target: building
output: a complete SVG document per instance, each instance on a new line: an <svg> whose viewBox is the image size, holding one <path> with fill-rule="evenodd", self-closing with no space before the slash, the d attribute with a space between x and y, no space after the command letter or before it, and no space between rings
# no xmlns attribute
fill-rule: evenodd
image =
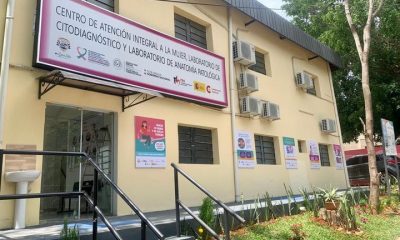
<svg viewBox="0 0 400 240"><path fill-rule="evenodd" d="M11 44L7 82L2 82L1 89L6 87L1 141L4 148L68 151L85 151L93 157L122 189L145 211L174 209L174 191L172 163L177 163L194 178L225 202L231 202L243 195L246 200L268 192L273 196L285 195L283 184L290 185L293 189L331 186L346 187L345 173L333 149L340 150L340 129L335 127L338 120L330 71L340 66L340 58L328 48L254 0L219 0L212 4L186 4L199 1L118 0L64 1L51 0L29 1L8 0L0 2L0 44L11 33ZM5 181L5 172L27 169L41 170L41 176L30 185L31 192L60 191L72 191L79 187L79 168L82 172L82 187L90 190L93 180L91 169L77 159L69 158L15 157L5 156L1 171L1 194L15 194L15 184ZM63 213L75 208L77 199L29 200L26 214L27 226L62 218ZM100 203L104 212L117 215L130 214L129 208L104 185L100 190ZM9 228L13 226L14 201L1 201L0 228ZM183 182L181 188L181 197L192 206L199 205L203 196L191 186ZM11 31L5 31L7 2L15 2L14 18L7 18L14 23ZM233 42L241 53L230 56ZM236 83L241 76L243 81L241 87ZM80 211L86 212L83 203Z"/></svg>

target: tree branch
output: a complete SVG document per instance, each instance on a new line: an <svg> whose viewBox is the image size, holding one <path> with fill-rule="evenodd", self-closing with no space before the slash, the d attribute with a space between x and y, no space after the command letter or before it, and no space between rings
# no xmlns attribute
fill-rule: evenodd
<svg viewBox="0 0 400 240"><path fill-rule="evenodd" d="M360 61L363 61L362 52L363 54L363 49L361 45L360 39L354 24L353 21L350 10L349 4L349 0L344 0L345 13L346 17L348 23L354 39L355 41L356 46L358 54L359 54Z"/></svg>
<svg viewBox="0 0 400 240"><path fill-rule="evenodd" d="M372 16L373 18L376 17L376 16L380 10L383 4L384 0L379 0L379 3L377 9L373 12Z"/></svg>

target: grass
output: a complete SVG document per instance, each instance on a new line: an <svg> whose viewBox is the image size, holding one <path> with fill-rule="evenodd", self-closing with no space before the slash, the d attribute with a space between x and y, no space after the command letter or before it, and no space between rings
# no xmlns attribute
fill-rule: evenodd
<svg viewBox="0 0 400 240"><path fill-rule="evenodd" d="M290 229L293 224L300 224L302 225L301 229L306 235L305 239L314 240L359 240L364 239L377 240L396 240L400 235L400 215L363 215L367 219L365 223L360 223L360 232L356 234L349 234L343 231L337 230L325 225L316 222L312 220L312 213L309 212L304 214L287 217L283 217L269 222L254 225L237 231L233 236L233 240L264 240L269 239L280 240L286 240L290 239L294 236L292 231Z"/></svg>

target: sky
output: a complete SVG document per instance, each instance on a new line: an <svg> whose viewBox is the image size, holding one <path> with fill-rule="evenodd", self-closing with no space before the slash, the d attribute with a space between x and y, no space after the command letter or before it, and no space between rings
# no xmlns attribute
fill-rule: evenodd
<svg viewBox="0 0 400 240"><path fill-rule="evenodd" d="M287 19L288 19L284 11L276 10L274 9L280 9L283 4L283 1L281 0L257 0L261 3L270 8L274 11Z"/></svg>

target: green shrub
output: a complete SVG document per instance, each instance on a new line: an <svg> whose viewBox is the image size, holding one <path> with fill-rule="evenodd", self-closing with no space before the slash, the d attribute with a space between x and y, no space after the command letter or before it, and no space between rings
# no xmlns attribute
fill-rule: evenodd
<svg viewBox="0 0 400 240"><path fill-rule="evenodd" d="M76 224L73 228L69 228L67 219L64 219L64 225L62 230L61 231L60 236L60 240L76 240L80 239L79 234L79 230Z"/></svg>
<svg viewBox="0 0 400 240"><path fill-rule="evenodd" d="M211 198L207 197L203 199L202 204L200 207L199 212L199 218L206 224L212 228L215 224L215 219L213 202L212 202ZM208 239L210 238L208 233L204 230L201 227L199 232L203 240Z"/></svg>

